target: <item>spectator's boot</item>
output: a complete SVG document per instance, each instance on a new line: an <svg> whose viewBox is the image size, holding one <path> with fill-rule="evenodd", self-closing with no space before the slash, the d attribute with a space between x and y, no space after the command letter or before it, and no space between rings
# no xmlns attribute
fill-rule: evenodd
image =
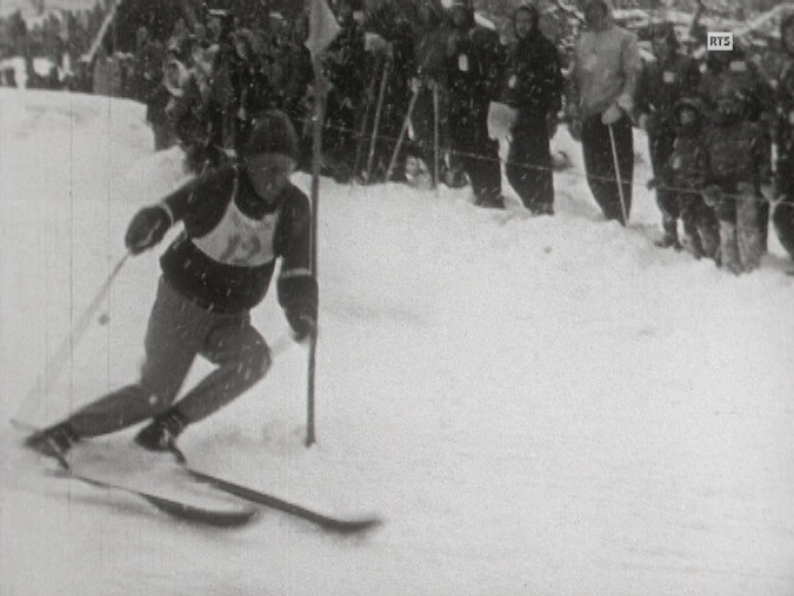
<svg viewBox="0 0 794 596"><path fill-rule="evenodd" d="M736 226L732 223L725 221L720 221L720 253L721 265L736 275L742 273L742 268L737 241Z"/></svg>

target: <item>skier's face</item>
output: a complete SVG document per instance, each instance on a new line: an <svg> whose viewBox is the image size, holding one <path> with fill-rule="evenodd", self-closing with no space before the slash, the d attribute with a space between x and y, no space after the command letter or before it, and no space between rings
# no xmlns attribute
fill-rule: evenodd
<svg viewBox="0 0 794 596"><path fill-rule="evenodd" d="M265 153L244 158L247 174L256 193L260 198L269 203L274 202L283 189L287 186L290 177L296 166L295 160L286 155L278 153Z"/></svg>

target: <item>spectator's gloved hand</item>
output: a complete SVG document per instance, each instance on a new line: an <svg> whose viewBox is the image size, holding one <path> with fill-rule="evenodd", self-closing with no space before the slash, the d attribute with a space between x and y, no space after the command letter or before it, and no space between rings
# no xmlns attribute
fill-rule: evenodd
<svg viewBox="0 0 794 596"><path fill-rule="evenodd" d="M624 113L622 109L618 106L613 104L602 113L601 120L604 125L610 126L616 123L623 117Z"/></svg>
<svg viewBox="0 0 794 596"><path fill-rule="evenodd" d="M722 189L717 185L710 185L702 191L704 202L711 207L715 207L718 203L721 197L722 193Z"/></svg>
<svg viewBox="0 0 794 596"><path fill-rule="evenodd" d="M314 318L305 314L297 315L287 312L286 316L289 324L292 329L292 337L297 342L303 342L308 339L312 339L316 337L317 331L317 324Z"/></svg>
<svg viewBox="0 0 794 596"><path fill-rule="evenodd" d="M549 139L552 139L555 135L557 131L558 127L558 118L556 113L549 113L546 117L546 125Z"/></svg>
<svg viewBox="0 0 794 596"><path fill-rule="evenodd" d="M166 207L158 205L143 208L134 216L128 227L125 237L125 244L130 253L136 255L160 242L173 222L171 216Z"/></svg>
<svg viewBox="0 0 794 596"><path fill-rule="evenodd" d="M582 135L582 121L578 119L574 119L570 121L568 126L570 135L575 141L581 141Z"/></svg>

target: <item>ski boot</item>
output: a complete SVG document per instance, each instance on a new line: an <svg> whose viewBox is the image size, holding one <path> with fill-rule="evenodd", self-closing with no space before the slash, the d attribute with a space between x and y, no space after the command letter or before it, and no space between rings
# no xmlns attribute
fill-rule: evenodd
<svg viewBox="0 0 794 596"><path fill-rule="evenodd" d="M171 410L155 418L152 422L141 430L134 438L134 442L141 447L150 451L158 451L171 453L179 463L186 464L186 458L176 444L176 439L188 424L179 411Z"/></svg>
<svg viewBox="0 0 794 596"><path fill-rule="evenodd" d="M80 440L80 436L68 422L64 422L36 432L26 438L25 442L25 446L43 456L53 458L65 469L70 468L67 455L73 445Z"/></svg>

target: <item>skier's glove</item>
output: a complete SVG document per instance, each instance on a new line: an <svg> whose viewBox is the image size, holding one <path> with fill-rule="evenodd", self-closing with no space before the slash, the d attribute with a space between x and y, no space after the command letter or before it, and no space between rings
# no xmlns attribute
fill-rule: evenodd
<svg viewBox="0 0 794 596"><path fill-rule="evenodd" d="M303 342L308 339L316 337L317 329L317 324L314 318L306 314L300 314L300 315L287 312L286 317L290 326L292 329L292 337L297 342Z"/></svg>
<svg viewBox="0 0 794 596"><path fill-rule="evenodd" d="M172 224L172 220L167 208L161 205L144 207L134 216L127 230L125 238L125 244L128 250L134 255L138 254L160 242Z"/></svg>

